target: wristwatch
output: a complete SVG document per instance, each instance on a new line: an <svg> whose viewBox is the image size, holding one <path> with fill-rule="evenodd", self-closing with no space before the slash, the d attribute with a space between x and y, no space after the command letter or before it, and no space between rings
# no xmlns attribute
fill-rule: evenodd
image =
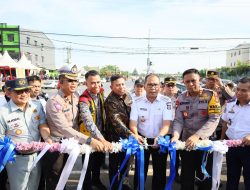
<svg viewBox="0 0 250 190"><path fill-rule="evenodd" d="M88 137L85 143L85 144L90 145L92 141L92 138L90 137Z"/></svg>

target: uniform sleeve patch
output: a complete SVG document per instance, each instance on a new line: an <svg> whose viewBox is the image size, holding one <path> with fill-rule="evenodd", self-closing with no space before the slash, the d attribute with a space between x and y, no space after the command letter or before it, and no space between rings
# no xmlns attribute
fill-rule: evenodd
<svg viewBox="0 0 250 190"><path fill-rule="evenodd" d="M58 112L59 111L62 110L62 105L57 102L53 104L55 105L54 106Z"/></svg>

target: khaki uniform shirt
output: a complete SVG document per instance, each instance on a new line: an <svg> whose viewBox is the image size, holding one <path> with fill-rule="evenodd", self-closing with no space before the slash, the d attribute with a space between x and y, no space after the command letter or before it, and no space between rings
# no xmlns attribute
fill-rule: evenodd
<svg viewBox="0 0 250 190"><path fill-rule="evenodd" d="M198 96L190 96L187 91L183 92L177 99L177 105L174 122L173 124L174 134L182 134L181 140L185 141L192 135L196 134L202 139L206 139L212 135L216 128L218 124L220 117L221 112L221 108L218 97L216 93L210 90L206 89L201 89Z"/></svg>
<svg viewBox="0 0 250 190"><path fill-rule="evenodd" d="M57 138L69 138L74 137L81 144L85 143L85 142L88 137L85 135L77 131L79 127L78 126L78 108L79 96L78 96L74 94L72 96L72 100L68 100L64 95L64 94L60 89L57 94L53 97L47 101L46 108L46 112L47 122L49 126L51 133L52 139L54 140Z"/></svg>

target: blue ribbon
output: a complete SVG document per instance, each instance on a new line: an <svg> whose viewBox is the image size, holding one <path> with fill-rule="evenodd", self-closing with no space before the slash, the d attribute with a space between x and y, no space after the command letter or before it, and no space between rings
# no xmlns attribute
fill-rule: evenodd
<svg viewBox="0 0 250 190"><path fill-rule="evenodd" d="M120 143L122 144L122 151L126 151L126 155L118 171L114 177L113 178L110 187L111 190L113 185L116 179L125 166L127 162L131 156L132 155L137 153L138 158L137 159L139 160L140 164L138 168L139 168L140 180L140 190L144 190L144 150L142 146L140 145L139 144L137 140L131 136L130 135L128 139L120 139ZM119 190L121 190L122 186L122 182L128 171L129 171L128 168L127 168L120 181L119 188Z"/></svg>
<svg viewBox="0 0 250 190"><path fill-rule="evenodd" d="M197 145L196 149L202 151L204 151L202 161L201 170L204 175L204 177L201 181L205 180L207 178L211 177L208 173L206 169L207 162L208 150L209 152L212 148L212 146L204 147L198 147Z"/></svg>
<svg viewBox="0 0 250 190"><path fill-rule="evenodd" d="M160 152L166 153L167 149L169 151L170 157L170 174L166 185L165 186L164 190L171 190L174 180L176 172L175 173L176 156L176 144L175 142L171 143L170 141L170 137L169 136L165 136L165 138L163 137L159 137L158 140L158 144L160 147Z"/></svg>
<svg viewBox="0 0 250 190"><path fill-rule="evenodd" d="M0 172L2 171L8 162L14 162L15 160L14 155L15 157L16 152L15 151L15 146L9 137L5 136L4 139L4 140L3 142L1 138L0 141Z"/></svg>

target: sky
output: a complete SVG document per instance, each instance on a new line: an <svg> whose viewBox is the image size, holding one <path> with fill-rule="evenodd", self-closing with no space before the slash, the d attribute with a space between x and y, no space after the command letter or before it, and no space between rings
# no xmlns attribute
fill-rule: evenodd
<svg viewBox="0 0 250 190"><path fill-rule="evenodd" d="M106 65L116 65L122 70L130 71L131 72L135 69L140 72L146 72L147 68L147 58L149 57L152 62L152 70L158 73L173 73L182 72L186 69L191 68L204 69L221 67L226 65L226 50L233 48L241 43L250 43L250 28L249 21L250 1L246 0L127 0L27 0L23 1L17 0L9 0L1 3L0 10L0 22L12 25L18 25L22 28L42 31L46 33L55 33L46 35L53 41L55 46L56 58L56 63L57 67L64 65L67 57L66 47L71 47L71 52L72 62L80 66L85 66L102 67ZM59 34L70 34L68 35L57 35Z"/></svg>

